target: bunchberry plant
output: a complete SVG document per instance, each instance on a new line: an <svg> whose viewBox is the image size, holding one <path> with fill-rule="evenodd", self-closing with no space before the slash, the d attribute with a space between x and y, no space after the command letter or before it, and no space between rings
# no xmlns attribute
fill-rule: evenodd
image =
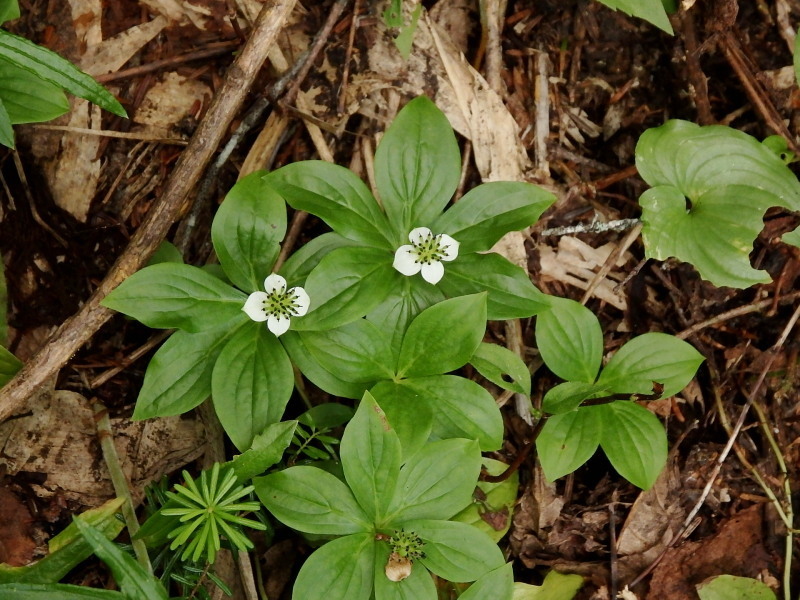
<svg viewBox="0 0 800 600"><path fill-rule="evenodd" d="M537 316L536 339L542 358L549 369L566 382L553 387L545 394L542 409L549 417L536 441L538 456L545 474L550 481L570 473L587 461L600 445L616 470L628 480L645 490L651 486L665 464L667 456L667 439L663 426L655 415L632 400L639 395L651 400L676 394L692 379L703 358L694 348L684 341L663 333L648 333L635 337L622 346L602 369L603 341L600 325L594 314L576 302L561 298L551 298L551 309Z"/></svg>
<svg viewBox="0 0 800 600"><path fill-rule="evenodd" d="M284 202L265 185L260 172L241 179L231 190L217 212L212 225L212 241L228 283L201 268L168 262L146 267L129 278L104 299L103 304L135 318L150 327L178 329L158 351L149 364L134 413L134 418L174 415L188 411L212 395L216 412L226 432L239 449L244 450L265 427L280 420L294 387L294 370L279 337L300 319L312 301L299 286L287 287L284 278L272 272L286 228L286 210Z"/></svg>
<svg viewBox="0 0 800 600"><path fill-rule="evenodd" d="M413 598L417 600L436 600L437 592L429 572L453 582L470 582L503 566L504 560L499 548L486 534L468 524L448 520L471 503L481 464L480 453L476 442L463 439L451 439L428 443L405 461L400 441L388 418L370 395L365 394L341 441L341 457L344 481L316 467L297 466L253 480L257 495L276 518L294 529L311 534L335 537L313 553L300 570L293 591L293 599L357 600ZM510 571L500 575L507 578Z"/></svg>

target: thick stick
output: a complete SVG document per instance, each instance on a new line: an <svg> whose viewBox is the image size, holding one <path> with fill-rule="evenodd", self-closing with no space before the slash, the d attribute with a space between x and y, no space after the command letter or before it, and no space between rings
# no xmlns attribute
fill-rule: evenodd
<svg viewBox="0 0 800 600"><path fill-rule="evenodd" d="M162 197L155 203L125 250L95 292L78 312L64 323L53 335L47 343L0 392L0 423L19 411L40 386L57 372L92 335L109 319L113 312L98 303L122 281L140 268L148 259L165 236L229 127L266 58L268 49L272 46L297 0L269 0L264 6L249 38L240 54L228 70L226 79L188 146L182 154L166 184Z"/></svg>

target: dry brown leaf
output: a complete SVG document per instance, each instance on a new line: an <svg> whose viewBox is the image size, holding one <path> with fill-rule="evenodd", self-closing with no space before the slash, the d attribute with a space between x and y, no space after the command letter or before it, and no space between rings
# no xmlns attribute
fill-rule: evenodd
<svg viewBox="0 0 800 600"><path fill-rule="evenodd" d="M134 123L147 126L146 130L150 134L168 137L182 119L191 114L196 104L208 104L213 93L209 86L195 79L190 79L175 72L167 72L148 90L133 118Z"/></svg>

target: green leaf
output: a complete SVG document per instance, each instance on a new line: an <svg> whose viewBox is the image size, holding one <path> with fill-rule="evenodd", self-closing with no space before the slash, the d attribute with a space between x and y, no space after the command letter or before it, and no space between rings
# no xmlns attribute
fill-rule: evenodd
<svg viewBox="0 0 800 600"><path fill-rule="evenodd" d="M397 48L404 60L407 60L410 55L414 36L422 9L422 5L417 5L413 10L409 24L402 26L399 33L394 41Z"/></svg>
<svg viewBox="0 0 800 600"><path fill-rule="evenodd" d="M358 245L358 243L348 239L334 232L328 232L314 238L290 256L278 271L287 281L288 287L303 285L311 271L318 265L320 261L332 251L342 247Z"/></svg>
<svg viewBox="0 0 800 600"><path fill-rule="evenodd" d="M298 418L298 422L304 425L318 430L325 429L331 429L347 423L354 416L354 410L348 406L333 402L329 402L315 406L303 413Z"/></svg>
<svg viewBox="0 0 800 600"><path fill-rule="evenodd" d="M89 588L82 586L63 584L8 583L10 584L0 584L0 596L5 600L52 600L56 598L60 600L129 600L129 598L120 592L109 590Z"/></svg>
<svg viewBox="0 0 800 600"><path fill-rule="evenodd" d="M190 332L205 331L231 320L240 315L247 297L242 293L202 270L189 264L161 263L141 270L129 277L102 300L101 304L136 319L149 327L166 329L175 328Z"/></svg>
<svg viewBox="0 0 800 600"><path fill-rule="evenodd" d="M636 164L640 174L651 187L641 197L644 243L647 257L663 260L672 256L693 264L702 277L718 286L745 287L770 280L765 272L752 269L748 260L755 238L763 227L763 214L772 205L800 211L800 184L794 174L775 153L747 134L724 126L699 126L685 121L673 120L658 128L647 130L640 138L636 148Z"/></svg>
<svg viewBox="0 0 800 600"><path fill-rule="evenodd" d="M14 134L10 118L5 106L0 97L0 144L10 148L14 148Z"/></svg>
<svg viewBox="0 0 800 600"><path fill-rule="evenodd" d="M0 388L1 388L12 379L17 372L22 368L23 364L10 352L0 345Z"/></svg>
<svg viewBox="0 0 800 600"><path fill-rule="evenodd" d="M653 381L665 385L661 397L674 395L681 391L694 376L699 366L704 360L703 356L688 343L673 336L661 333L648 333L633 338L619 349L600 374L597 384L614 392L650 394L653 390Z"/></svg>
<svg viewBox="0 0 800 600"><path fill-rule="evenodd" d="M281 340L293 363L298 367L305 377L325 392L339 397L355 399L360 398L368 388L368 384L347 382L337 377L322 366L312 357L311 353L305 346L302 339L298 333L290 330L281 336Z"/></svg>
<svg viewBox="0 0 800 600"><path fill-rule="evenodd" d="M666 463L668 451L668 442L664 428L656 416L645 408L631 401L617 401L611 403L592 407L604 420L600 444L614 468L631 483L645 490L651 487ZM582 408L577 412L584 412L587 408Z"/></svg>
<svg viewBox="0 0 800 600"><path fill-rule="evenodd" d="M530 396L531 392L531 376L527 366L517 354L502 346L495 344L481 343L469 361L482 376L501 388Z"/></svg>
<svg viewBox="0 0 800 600"><path fill-rule="evenodd" d="M486 294L475 294L443 301L425 310L410 323L402 344L397 369L398 376L404 377L434 375L454 370L466 364L474 353L485 333L486 321Z"/></svg>
<svg viewBox="0 0 800 600"><path fill-rule="evenodd" d="M346 428L341 441L340 454L345 478L356 499L367 515L374 521L379 521L384 518L394 495L396 482L400 471L401 457L400 442L382 409L367 391L362 399L355 415Z"/></svg>
<svg viewBox="0 0 800 600"><path fill-rule="evenodd" d="M661 0L598 0L604 5L614 10L619 10L631 16L640 18L654 25L672 36L673 30L663 4Z"/></svg>
<svg viewBox="0 0 800 600"><path fill-rule="evenodd" d="M306 600L323 597L327 600L370 600L373 588L375 544L374 535L370 533L345 536L329 542L314 552L301 568L294 586L292 596L292 600Z"/></svg>
<svg viewBox="0 0 800 600"><path fill-rule="evenodd" d="M484 532L497 543L507 532L511 524L511 520L519 489L519 471L514 471L506 480L496 483L479 481L477 486L485 496L481 501L474 497L472 504L454 516L450 520L466 523ZM493 459L482 458L483 466L490 475L497 476L506 471L509 465Z"/></svg>
<svg viewBox="0 0 800 600"><path fill-rule="evenodd" d="M570 381L578 381L588 383L594 383L602 359L603 347L602 330L596 316L588 309L577 302L564 298L551 297L551 308L537 316L536 331L536 340L543 360L549 369L560 378Z"/></svg>
<svg viewBox="0 0 800 600"><path fill-rule="evenodd" d="M513 600L572 600L583 586L584 581L582 576L574 574L569 574L565 575L552 570L547 573L541 586L530 585L518 582L514 584Z"/></svg>
<svg viewBox="0 0 800 600"><path fill-rule="evenodd" d="M488 391L475 382L455 375L440 375L420 378L409 378L398 383L398 387L404 387L409 389L431 407L433 417L432 434L436 439L463 438L477 440L482 451L490 451L500 449L503 439L503 422L501 413L494 399Z"/></svg>
<svg viewBox="0 0 800 600"><path fill-rule="evenodd" d="M396 494L392 507L393 515L386 521L397 524L416 519L448 519L469 504L476 484L481 464L480 452L477 442L460 439L450 439L429 443L418 452L402 467L396 490Z"/></svg>
<svg viewBox="0 0 800 600"><path fill-rule="evenodd" d="M603 436L604 421L603 416L596 407L584 407L574 411L553 416L548 419L536 441L537 454L545 475L550 482L572 472L585 463L595 452Z"/></svg>
<svg viewBox="0 0 800 600"><path fill-rule="evenodd" d="M227 464L233 468L238 483L243 484L252 478L263 473L270 467L279 462L283 455L285 450L290 444L297 425L297 421L291 420L272 424L266 427L264 431L255 436L249 449L237 456Z"/></svg>
<svg viewBox="0 0 800 600"><path fill-rule="evenodd" d="M549 192L532 184L520 182L490 182L478 186L469 191L455 204L440 216L431 227L434 233L446 233L460 243L459 252L464 253L489 251L499 239L508 232L521 230L535 223L541 215L555 200L555 196Z"/></svg>
<svg viewBox="0 0 800 600"><path fill-rule="evenodd" d="M540 313L549 307L548 297L536 288L531 282L526 272L495 252L485 254L462 254L445 268L445 275L438 285L447 296L454 297L488 291L487 308L487 320L503 320L529 317Z"/></svg>
<svg viewBox="0 0 800 600"><path fill-rule="evenodd" d="M237 322L204 332L193 334L179 331L173 334L154 355L148 366L135 408L133 418L138 420L156 417L181 414L190 410L198 405L211 395L212 387L212 368L220 353L230 337L245 323L250 323L243 314Z"/></svg>
<svg viewBox="0 0 800 600"><path fill-rule="evenodd" d="M318 364L344 381L359 383L376 381L391 378L394 374L394 366L395 362L389 341L380 329L365 319L359 319L351 323L337 328L324 331L299 332L304 345Z"/></svg>
<svg viewBox="0 0 800 600"><path fill-rule="evenodd" d="M146 266L150 266L162 263L176 263L181 264L184 262L182 253L175 245L168 241L166 240L161 242L156 250L147 262Z"/></svg>
<svg viewBox="0 0 800 600"><path fill-rule="evenodd" d="M700 600L728 600L732 599L741 600L776 600L776 595L769 586L757 580L751 578L728 575L721 575L709 579L696 586Z"/></svg>
<svg viewBox="0 0 800 600"><path fill-rule="evenodd" d="M374 572L375 598L379 600L437 600L438 597L436 587L430 574L421 564L413 564L411 574L400 582L391 581L386 574L386 566L388 562L391 549L387 543L376 544Z"/></svg>
<svg viewBox="0 0 800 600"><path fill-rule="evenodd" d="M378 192L390 224L395 230L395 245L406 243L408 234L414 227L425 226L433 222L446 205L456 190L460 177L461 164L459 148L449 121L430 99L422 96L409 102L399 113L380 141L375 154L375 176Z"/></svg>
<svg viewBox="0 0 800 600"><path fill-rule="evenodd" d="M392 381L383 381L373 387L370 392L384 411L397 434L401 444L404 460L408 459L421 449L425 444L430 436L433 425L433 411L432 404L427 396L406 385Z"/></svg>
<svg viewBox="0 0 800 600"><path fill-rule="evenodd" d="M307 533L326 535L343 535L372 531L372 522L359 505L350 489L337 477L319 468L308 466L294 466L280 472L253 479L256 493L263 504L276 518L291 528Z"/></svg>
<svg viewBox="0 0 800 600"><path fill-rule="evenodd" d="M511 600L514 586L514 579L512 566L511 562L506 564L487 573L480 578L463 593L459 596L459 600L484 600L489 597L495 600Z"/></svg>
<svg viewBox="0 0 800 600"><path fill-rule="evenodd" d="M30 71L41 78L65 89L72 94L85 99L118 116L127 117L125 110L115 98L102 86L95 81L92 77L81 71L71 63L57 54L28 40L14 35L4 30L0 30L0 57Z"/></svg>
<svg viewBox="0 0 800 600"><path fill-rule="evenodd" d="M17 0L3 0L0 3L0 23L4 23L11 20L14 20L20 17L20 11Z"/></svg>
<svg viewBox="0 0 800 600"><path fill-rule="evenodd" d="M155 600L167 600L168 596L166 589L162 586L159 580L149 573L131 556L125 553L105 537L105 535L77 516L75 522L80 532L91 546L95 554L108 566L123 594L128 598L145 598Z"/></svg>
<svg viewBox="0 0 800 600"><path fill-rule="evenodd" d="M333 251L325 257L309 275L304 287L310 298L311 308L308 314L292 323L296 330L325 330L344 325L366 315L388 295L392 293L401 275L392 268L391 256L386 251L365 247L344 247Z"/></svg>
<svg viewBox="0 0 800 600"><path fill-rule="evenodd" d="M389 225L375 198L362 180L346 168L323 161L302 161L287 165L265 176L266 182L278 192L292 208L306 211L320 218L337 233L347 238L380 248L394 249L386 234L389 230Z"/></svg>
<svg viewBox="0 0 800 600"><path fill-rule="evenodd" d="M465 523L439 520L416 520L403 522L403 526L406 531L414 531L425 543L425 556L419 560L433 573L449 581L456 582L467 582L474 581L490 571L502 566L505 562L503 555L496 543L483 532Z"/></svg>
<svg viewBox="0 0 800 600"><path fill-rule="evenodd" d="M264 180L262 171L257 171L239 180L229 191L214 217L211 232L214 247L223 269L234 285L245 291L263 291L263 281L271 272L280 250L279 244L286 232L286 208L283 200Z"/></svg>
<svg viewBox="0 0 800 600"><path fill-rule="evenodd" d="M0 97L7 111L11 123L16 124L49 121L56 118L68 112L70 108L69 102L61 87L48 82L33 74L29 71L6 60L0 59Z"/></svg>
<svg viewBox="0 0 800 600"><path fill-rule="evenodd" d="M542 409L544 413L553 415L560 414L572 411L579 407L584 400L603 396L608 394L610 390L606 387L596 384L572 381L568 381L550 388L545 394L542 405Z"/></svg>
<svg viewBox="0 0 800 600"><path fill-rule="evenodd" d="M269 425L280 421L294 388L294 374L291 363L283 347L275 335L270 332L264 324L251 322L240 328L226 343L214 365L211 378L212 396L216 413L225 431L240 451L249 448L255 436Z"/></svg>

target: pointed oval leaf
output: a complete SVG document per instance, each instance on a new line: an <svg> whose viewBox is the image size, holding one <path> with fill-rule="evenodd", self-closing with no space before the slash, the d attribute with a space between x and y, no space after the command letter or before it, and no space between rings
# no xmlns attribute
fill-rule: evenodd
<svg viewBox="0 0 800 600"><path fill-rule="evenodd" d="M384 411L397 434L400 440L404 462L423 447L429 438L433 427L433 411L431 403L426 394L422 394L408 386L394 381L383 381L374 386L370 392Z"/></svg>
<svg viewBox="0 0 800 600"><path fill-rule="evenodd" d="M574 411L553 416L548 419L536 441L537 454L545 475L550 482L572 472L585 463L595 452L602 438L604 422L601 415L596 412L597 407L584 407Z"/></svg>
<svg viewBox="0 0 800 600"><path fill-rule="evenodd" d="M469 361L482 376L501 388L529 396L531 392L531 376L527 366L517 354L506 348L497 344L481 343L472 357Z"/></svg>
<svg viewBox="0 0 800 600"><path fill-rule="evenodd" d="M482 531L464 523L440 520L413 520L403 522L403 528L407 531L414 531L425 543L425 557L420 560L431 572L449 581L462 583L474 581L505 563L503 555L496 543Z"/></svg>
<svg viewBox="0 0 800 600"><path fill-rule="evenodd" d="M481 252L490 250L499 239L508 232L521 230L534 224L545 210L555 201L555 195L533 184L521 182L488 182L480 185L467 192L462 198L439 217L431 228L436 233L448 234L460 243L459 253Z"/></svg>
<svg viewBox="0 0 800 600"><path fill-rule="evenodd" d="M459 600L484 600L489 597L495 600L512 600L514 585L514 579L512 566L511 562L506 564L487 573L481 577L467 589L464 593L459 596Z"/></svg>
<svg viewBox="0 0 800 600"><path fill-rule="evenodd" d="M358 245L358 243L348 239L334 232L328 232L314 238L292 254L281 267L278 272L286 279L289 287L303 285L311 271L318 265L320 261L332 251L342 247Z"/></svg>
<svg viewBox="0 0 800 600"><path fill-rule="evenodd" d="M313 598L324 598L328 600L369 600L372 594L375 546L374 536L370 534L355 534L340 538L329 542L314 552L308 560L303 564L293 588L292 600L309 600Z"/></svg>
<svg viewBox="0 0 800 600"><path fill-rule="evenodd" d="M70 108L69 102L61 87L45 81L28 71L8 61L0 59L0 97L8 113L9 119L12 124L30 123L48 121L56 118L68 112Z"/></svg>
<svg viewBox="0 0 800 600"><path fill-rule="evenodd" d="M568 381L577 381L587 383L594 383L602 360L603 344L602 330L596 316L588 309L577 302L564 298L550 297L551 308L537 316L536 331L536 339L542 358L549 369L559 377Z"/></svg>
<svg viewBox="0 0 800 600"><path fill-rule="evenodd" d="M197 332L211 329L233 319L242 314L242 308L247 298L245 294L233 288L214 276L194 266L174 263L161 263L143 269L129 277L101 301L102 305L132 317L149 327L166 329L175 328L190 332Z"/></svg>
<svg viewBox="0 0 800 600"><path fill-rule="evenodd" d="M635 337L625 344L615 353L598 378L597 385L618 393L653 393L653 381L664 385L662 397L678 394L694 376L704 357L688 343L668 334L652 332Z"/></svg>
<svg viewBox="0 0 800 600"><path fill-rule="evenodd" d="M397 370L398 375L408 377L440 374L457 369L467 363L476 350L484 335L486 326L486 294L475 294L443 301L423 311L410 324L402 343Z"/></svg>
<svg viewBox="0 0 800 600"><path fill-rule="evenodd" d="M286 208L283 200L263 179L264 171L257 171L239 180L229 191L214 217L211 230L212 241L221 265L233 284L246 292L263 291L263 280L270 274L280 249L279 244L286 232Z"/></svg>
<svg viewBox="0 0 800 600"><path fill-rule="evenodd" d="M619 10L628 15L640 18L654 25L660 29L671 35L674 33L662 0L599 0L601 3L614 10Z"/></svg>
<svg viewBox="0 0 800 600"><path fill-rule="evenodd" d="M290 360L278 339L263 324L250 322L236 332L225 345L215 363L212 373L212 397L216 413L225 431L239 450L243 451L250 447L254 438L269 425L280 421L294 388L294 374Z"/></svg>
<svg viewBox="0 0 800 600"><path fill-rule="evenodd" d="M295 466L282 471L254 479L253 483L257 495L266 508L279 520L293 529L307 533L326 535L345 535L372 531L372 521L364 512L345 483L333 475L316 467L306 466Z"/></svg>
<svg viewBox="0 0 800 600"><path fill-rule="evenodd" d="M389 227L386 217L367 186L351 171L343 167L322 161L302 161L287 165L265 176L266 182L278 192L292 208L306 211L322 219L338 234L355 241L393 250L393 244L386 237Z"/></svg>
<svg viewBox="0 0 800 600"><path fill-rule="evenodd" d="M292 420L269 425L262 432L255 436L250 448L227 463L233 469L238 483L244 484L254 477L263 473L270 467L279 462L285 450L291 443L298 421Z"/></svg>
<svg viewBox="0 0 800 600"><path fill-rule="evenodd" d="M709 579L696 586L700 600L729 600L734 598L738 600L773 600L777 598L775 592L764 583L752 578L727 575L721 575Z"/></svg>
<svg viewBox="0 0 800 600"><path fill-rule="evenodd" d="M591 408L602 414L603 426L600 444L614 468L631 483L645 490L651 487L666 463L668 451L668 443L664 427L655 415L642 406L630 401L617 401L609 404L601 405Z"/></svg>
<svg viewBox="0 0 800 600"><path fill-rule="evenodd" d="M584 584L584 577L574 574L562 574L554 570L550 570L547 574L541 586L530 585L518 582L514 584L513 600L572 600L577 594Z"/></svg>
<svg viewBox="0 0 800 600"><path fill-rule="evenodd" d="M375 178L379 194L390 223L396 234L395 242L406 243L408 233L415 227L428 226L444 208L456 190L460 178L461 162L459 148L449 121L430 99L422 96L409 102L399 113L385 133L378 146L375 155Z"/></svg>
<svg viewBox="0 0 800 600"><path fill-rule="evenodd" d="M578 408L583 401L592 398L600 397L608 394L609 389L598 384L593 384L581 382L568 381L550 388L545 394L542 405L542 409L544 413L554 415L569 412Z"/></svg>

